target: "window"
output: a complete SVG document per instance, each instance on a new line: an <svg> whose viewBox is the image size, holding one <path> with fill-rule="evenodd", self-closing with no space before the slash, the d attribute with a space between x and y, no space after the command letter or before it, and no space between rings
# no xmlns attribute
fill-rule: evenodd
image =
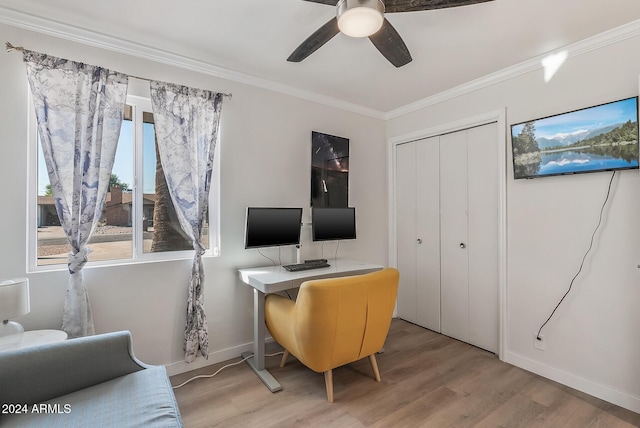
<svg viewBox="0 0 640 428"><path fill-rule="evenodd" d="M171 201L157 153L153 115L150 100L146 98L128 96L109 189L103 210L102 218L88 245L93 250L89 255L89 262L98 262L103 264L175 259L193 257L193 245L181 228ZM39 138L35 137L32 146L38 146L32 151L37 159L36 174L33 193L38 195L33 201L34 210L31 214L31 223L37 227L31 228L30 265L34 271L57 265L66 266L70 248L57 216ZM218 216L219 148L216 148L215 163L206 224L203 233L203 240L208 255L218 255ZM36 124L35 115L32 114L31 124Z"/></svg>

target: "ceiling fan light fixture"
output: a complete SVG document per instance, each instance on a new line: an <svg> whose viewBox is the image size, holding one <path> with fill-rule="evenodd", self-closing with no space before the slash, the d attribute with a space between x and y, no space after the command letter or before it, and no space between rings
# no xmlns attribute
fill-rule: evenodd
<svg viewBox="0 0 640 428"><path fill-rule="evenodd" d="M338 27L341 32L351 37L367 37L375 33L381 28L384 21L384 5L381 0L341 0L337 6L337 11Z"/></svg>

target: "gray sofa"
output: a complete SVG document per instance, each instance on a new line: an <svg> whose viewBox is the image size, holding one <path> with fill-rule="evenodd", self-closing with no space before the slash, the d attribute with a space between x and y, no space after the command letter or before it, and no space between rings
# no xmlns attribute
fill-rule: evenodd
<svg viewBox="0 0 640 428"><path fill-rule="evenodd" d="M125 331L81 338L19 350L0 352L0 427L7 427L148 427L182 427L182 421L172 388L164 367L146 365L135 358L132 351L130 333Z"/></svg>

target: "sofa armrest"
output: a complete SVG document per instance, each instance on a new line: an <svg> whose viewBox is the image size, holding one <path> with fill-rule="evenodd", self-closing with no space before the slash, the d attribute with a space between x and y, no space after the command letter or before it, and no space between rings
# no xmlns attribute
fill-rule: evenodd
<svg viewBox="0 0 640 428"><path fill-rule="evenodd" d="M68 340L61 342L5 352L0 352L0 403L13 404L35 404L141 370L148 367L134 357L131 347L131 337L129 331L123 331Z"/></svg>

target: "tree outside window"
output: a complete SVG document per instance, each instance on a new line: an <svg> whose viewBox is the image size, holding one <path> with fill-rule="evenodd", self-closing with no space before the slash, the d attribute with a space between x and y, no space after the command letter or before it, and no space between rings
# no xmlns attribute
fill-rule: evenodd
<svg viewBox="0 0 640 428"><path fill-rule="evenodd" d="M169 194L157 148L153 117L149 100L132 97L131 103L126 106L113 170L110 179L109 190L100 222L89 243L93 251L89 255L89 262L104 261L150 260L180 257L178 252L193 249L191 241L182 231ZM42 152L38 140L38 173L36 266L66 265L70 248L59 222ZM205 248L210 249L208 221L203 232ZM184 256L192 257L190 252Z"/></svg>

